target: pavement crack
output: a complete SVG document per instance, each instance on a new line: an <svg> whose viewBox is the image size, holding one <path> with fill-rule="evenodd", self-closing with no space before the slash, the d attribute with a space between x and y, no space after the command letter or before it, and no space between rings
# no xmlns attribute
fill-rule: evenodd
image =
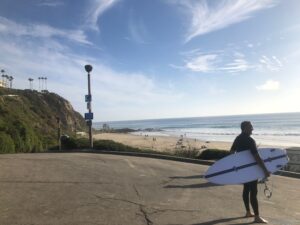
<svg viewBox="0 0 300 225"><path fill-rule="evenodd" d="M170 211L171 212L198 212L201 210L196 210L190 209L186 210L180 209L165 209L151 208L154 210L150 213L148 214L151 214L162 213Z"/></svg>
<svg viewBox="0 0 300 225"><path fill-rule="evenodd" d="M119 201L127 203L137 205L135 206L139 206L139 209L142 214L142 215L145 220L147 225L153 225L153 222L149 219L148 214L144 208L146 206L144 205L143 204L132 201L131 201L124 199L108 197L104 197L96 195L94 195L98 198L104 200L108 200Z"/></svg>
<svg viewBox="0 0 300 225"><path fill-rule="evenodd" d="M140 197L141 199L141 196L136 186L134 184L133 187L139 199Z"/></svg>
<svg viewBox="0 0 300 225"><path fill-rule="evenodd" d="M138 206L141 213L147 223L147 225L153 225L153 222L149 219L149 215L152 215L157 213L174 212L198 212L202 210L186 209L187 210L181 209L162 209L154 207L150 207L140 203L124 199L111 197L103 197L98 195L94 195L99 199L106 200L119 201L131 204ZM151 212L148 212L144 209L147 207Z"/></svg>
<svg viewBox="0 0 300 225"><path fill-rule="evenodd" d="M142 214L145 220L147 225L152 225L153 223L149 218L149 217L145 209L141 206L140 207L140 211Z"/></svg>
<svg viewBox="0 0 300 225"><path fill-rule="evenodd" d="M128 203L136 205L141 207L144 206L143 204L128 200L119 198L108 197L104 197L96 195L95 196L100 199L107 200L119 201Z"/></svg>

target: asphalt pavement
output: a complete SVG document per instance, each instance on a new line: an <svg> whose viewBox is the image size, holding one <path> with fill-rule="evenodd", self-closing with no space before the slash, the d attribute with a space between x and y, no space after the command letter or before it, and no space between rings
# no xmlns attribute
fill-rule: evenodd
<svg viewBox="0 0 300 225"><path fill-rule="evenodd" d="M207 170L208 166L157 159L128 156L124 156L82 153L43 153L41 154L12 154L0 155L0 225L68 225L95 225L169 225L182 224L193 225L250 224L253 219L243 218L245 213L242 198L242 185L219 186L207 182L203 177L203 173ZM267 199L263 194L264 185L259 185L259 192L258 196L261 216L268 220L271 225L300 225L300 179L277 176L272 176L269 185L273 193L271 199Z"/></svg>

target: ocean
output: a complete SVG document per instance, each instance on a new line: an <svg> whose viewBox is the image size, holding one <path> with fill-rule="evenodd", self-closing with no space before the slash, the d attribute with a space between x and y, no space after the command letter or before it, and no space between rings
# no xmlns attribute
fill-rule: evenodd
<svg viewBox="0 0 300 225"><path fill-rule="evenodd" d="M243 121L248 120L252 122L254 128L252 137L255 139L258 146L263 145L290 147L300 147L300 113L278 113L274 114L262 114L248 115L226 116L202 117L185 118L161 119L126 121L102 122L98 122L94 123L94 129L101 129L104 123L109 125L110 128L123 128L140 129L140 131L134 132L132 133L137 135L166 136L175 136L180 137L181 135L185 137L207 141L220 141L233 142L234 138L240 133L240 123ZM145 129L153 129L150 131L146 131Z"/></svg>

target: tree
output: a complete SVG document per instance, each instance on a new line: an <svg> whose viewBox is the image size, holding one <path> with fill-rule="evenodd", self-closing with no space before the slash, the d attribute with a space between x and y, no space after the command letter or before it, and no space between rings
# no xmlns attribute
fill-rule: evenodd
<svg viewBox="0 0 300 225"><path fill-rule="evenodd" d="M30 89L33 90L33 84L32 83L34 79L30 78L28 79L29 81Z"/></svg>

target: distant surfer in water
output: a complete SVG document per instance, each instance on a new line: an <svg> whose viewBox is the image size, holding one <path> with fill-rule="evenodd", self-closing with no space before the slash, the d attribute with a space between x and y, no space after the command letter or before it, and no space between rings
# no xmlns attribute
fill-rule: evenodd
<svg viewBox="0 0 300 225"><path fill-rule="evenodd" d="M241 124L241 134L237 136L233 143L233 144L230 151L231 153L244 151L245 150L250 150L253 156L257 162L260 167L261 167L265 174L265 177L269 177L270 175L263 161L260 157L257 150L256 144L254 139L250 137L251 133L252 135L253 127L250 121L243 121ZM259 213L257 195L257 186L258 182L259 181L255 180L244 184L243 193L243 199L246 210L246 217L255 217L254 222L255 223L268 223L268 221L267 221L261 217L260 217ZM251 213L250 208L249 202L249 198L250 196L250 201L254 214Z"/></svg>

